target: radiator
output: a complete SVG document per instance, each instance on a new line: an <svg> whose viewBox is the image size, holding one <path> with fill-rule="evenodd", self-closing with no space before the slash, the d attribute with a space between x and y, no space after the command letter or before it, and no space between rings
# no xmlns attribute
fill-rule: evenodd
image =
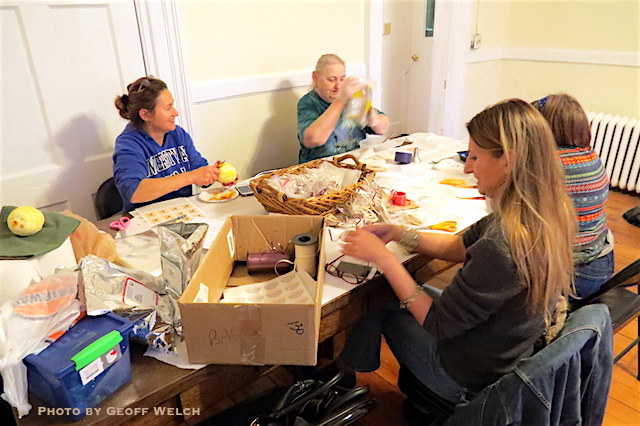
<svg viewBox="0 0 640 426"><path fill-rule="evenodd" d="M626 117L589 111L588 116L591 127L591 146L599 155L606 169L607 174L610 180L611 186L630 191L640 192L640 121Z"/></svg>

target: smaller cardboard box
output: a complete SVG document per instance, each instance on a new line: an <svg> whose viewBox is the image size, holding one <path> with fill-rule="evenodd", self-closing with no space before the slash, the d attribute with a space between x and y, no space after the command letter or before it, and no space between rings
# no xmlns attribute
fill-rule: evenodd
<svg viewBox="0 0 640 426"><path fill-rule="evenodd" d="M323 216L254 215L228 217L215 240L178 301L182 319L183 330L190 362L197 363L257 365L316 365L324 274L324 268L319 266L313 304L219 303L225 287L267 281L276 275L249 276L245 263L249 253L258 253L269 249L272 244L293 251L292 238L298 234L311 234L318 237L318 265L324 265L324 250L322 238Z"/></svg>

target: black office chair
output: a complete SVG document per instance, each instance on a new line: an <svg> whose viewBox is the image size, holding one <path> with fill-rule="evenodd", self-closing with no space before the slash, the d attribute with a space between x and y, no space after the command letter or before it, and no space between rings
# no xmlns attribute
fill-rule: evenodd
<svg viewBox="0 0 640 426"><path fill-rule="evenodd" d="M119 212L122 211L123 205L122 199L115 185L114 178L112 177L102 183L98 189L94 197L94 203L97 219L100 220L110 217Z"/></svg>
<svg viewBox="0 0 640 426"><path fill-rule="evenodd" d="M570 315L556 340L533 355L520 361L513 372L504 375L499 380L483 389L472 401L456 405L440 397L425 386L405 367L400 368L398 386L407 397L404 408L416 424L438 425L445 424L485 425L520 424L577 424L581 418L587 424L600 424L603 418L612 372L612 328L608 312L605 306L598 304L583 307ZM553 384L546 381L551 372L555 380Z"/></svg>
<svg viewBox="0 0 640 426"><path fill-rule="evenodd" d="M640 317L640 296L638 293L638 287L640 283L640 259L638 259L616 274L609 280L596 292L585 298L572 302L571 307L572 311L589 304L602 303L607 305L610 312L614 333L626 326L631 321ZM629 352L633 347L640 344L640 318L637 325L638 329L638 334L634 340L614 358L614 363L616 362ZM638 358L637 380L640 380L640 355ZM628 289L635 286L635 292Z"/></svg>

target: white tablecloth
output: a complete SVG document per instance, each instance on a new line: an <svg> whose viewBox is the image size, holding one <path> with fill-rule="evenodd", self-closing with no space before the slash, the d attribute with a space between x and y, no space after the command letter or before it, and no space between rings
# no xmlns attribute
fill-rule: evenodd
<svg viewBox="0 0 640 426"><path fill-rule="evenodd" d="M462 171L463 164L457 157L456 151L467 150L467 143L427 133L417 133L409 136L388 140L381 144L373 144L376 149L370 148L356 150L351 152L361 161L386 170L377 172L375 180L378 185L405 192L408 198L416 202L421 207L410 211L422 219L425 224L433 224L447 220L458 221L458 229L463 229L477 221L488 213L488 207L485 200L463 199L457 197L471 197L480 195L475 189L457 188L437 183L445 178L456 178L463 179L471 185L476 183L472 175L464 175ZM253 196L245 197L240 196L230 201L217 203L206 203L193 196L188 200L206 215L203 221L211 225L204 246L208 247L215 238L226 217L230 215L267 214L263 207ZM335 277L325 274L323 297L323 306L351 289L355 286ZM412 152L417 145L421 161L407 164L398 164L393 161L396 151L405 151ZM340 256L340 242L325 238L325 252L327 263ZM146 231L149 227L140 217L134 217L126 234L131 235ZM396 147L408 138L414 141L410 146ZM403 261L410 257L398 249L397 254ZM345 230L335 230L331 231L334 239ZM430 160L438 160L453 156L434 165ZM344 260L357 262L354 258Z"/></svg>

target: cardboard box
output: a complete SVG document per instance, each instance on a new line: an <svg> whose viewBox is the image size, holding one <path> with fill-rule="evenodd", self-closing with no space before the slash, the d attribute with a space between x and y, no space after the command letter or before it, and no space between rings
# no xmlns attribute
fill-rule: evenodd
<svg viewBox="0 0 640 426"><path fill-rule="evenodd" d="M184 334L190 362L195 363L259 365L316 365L324 273L324 268L318 267L317 285L313 304L241 304L219 303L224 287L271 280L275 275L266 274L249 276L245 265L248 253L258 253L269 249L271 243L293 251L295 247L290 242L293 236L302 233L317 235L319 242L319 265L324 265L324 248L322 238L323 216L254 215L256 216L232 216L227 218L217 237L178 302L181 314Z"/></svg>

